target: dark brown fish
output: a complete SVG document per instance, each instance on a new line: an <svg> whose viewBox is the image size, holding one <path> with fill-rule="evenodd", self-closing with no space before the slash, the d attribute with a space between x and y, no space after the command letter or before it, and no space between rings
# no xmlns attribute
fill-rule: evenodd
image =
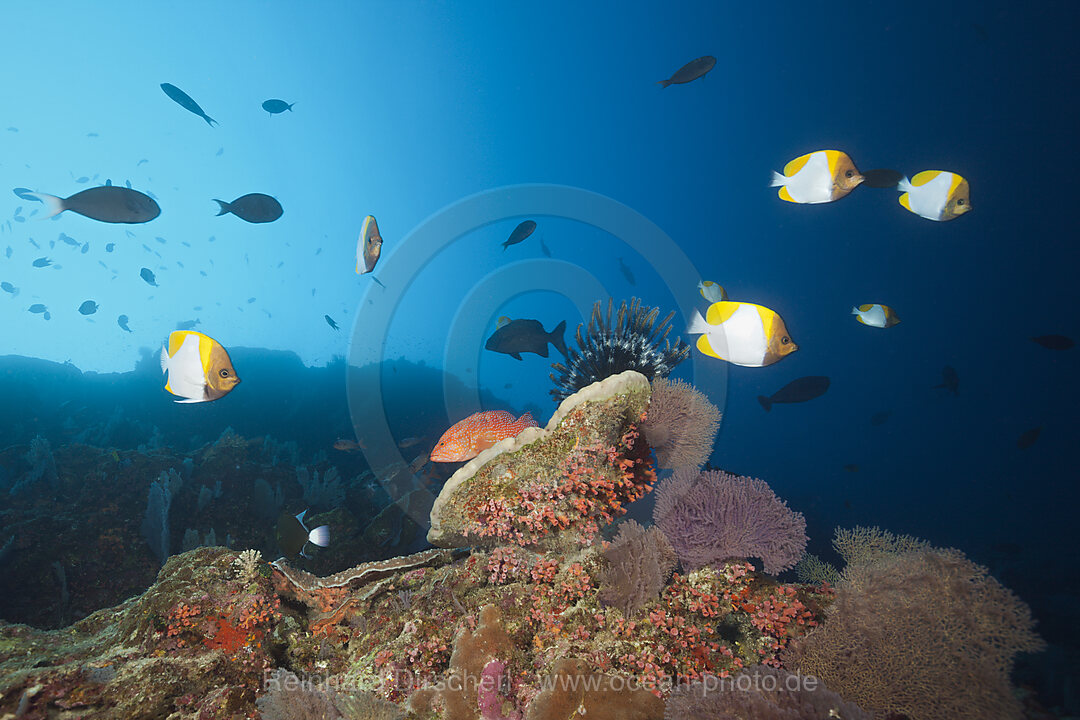
<svg viewBox="0 0 1080 720"><path fill-rule="evenodd" d="M133 224L149 222L160 215L160 208L154 199L136 190L115 186L100 186L81 191L67 198L61 198L43 193L26 193L46 204L46 213L43 218L52 217L67 210L101 222L124 224Z"/></svg>
<svg viewBox="0 0 1080 720"><path fill-rule="evenodd" d="M829 389L830 379L826 376L806 376L790 382L770 397L758 396L758 401L767 412L771 410L772 403L799 403L814 399L824 394Z"/></svg>
<svg viewBox="0 0 1080 720"><path fill-rule="evenodd" d="M517 360L522 360L520 353L533 353L545 358L548 358L548 343L552 345L567 357L567 350L564 339L566 324L565 320L561 321L550 333L546 332L539 321L532 319L516 319L501 325L486 342L485 349L509 355Z"/></svg>
<svg viewBox="0 0 1080 720"><path fill-rule="evenodd" d="M942 373L943 382L933 387L937 388L943 388L958 395L959 379L957 371L952 367L947 365L943 368Z"/></svg>
<svg viewBox="0 0 1080 720"><path fill-rule="evenodd" d="M1037 440L1043 428L1044 427L1040 426L1028 430L1021 434L1017 441L1017 447L1022 450L1032 447Z"/></svg>
<svg viewBox="0 0 1080 720"><path fill-rule="evenodd" d="M860 171L864 179L862 184L868 187L885 189L888 188L895 188L903 177L903 173L889 169L870 169L872 170Z"/></svg>
<svg viewBox="0 0 1080 720"><path fill-rule="evenodd" d="M1046 349L1062 351L1070 349L1074 346L1074 342L1071 338L1057 334L1051 334L1030 338L1035 342Z"/></svg>
<svg viewBox="0 0 1080 720"><path fill-rule="evenodd" d="M682 84L687 83L702 77L714 67L716 62L716 58L712 56L704 56L688 63L678 70L667 80L657 81L664 88L672 84Z"/></svg>
<svg viewBox="0 0 1080 720"><path fill-rule="evenodd" d="M230 213L250 223L266 223L274 221L281 217L283 213L283 209L279 202L271 196L260 193L251 193L240 197L230 203L214 199L221 206L217 216Z"/></svg>

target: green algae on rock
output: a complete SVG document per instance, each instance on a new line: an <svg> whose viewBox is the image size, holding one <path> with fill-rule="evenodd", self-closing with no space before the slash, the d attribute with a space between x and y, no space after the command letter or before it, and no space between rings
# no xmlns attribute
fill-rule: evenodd
<svg viewBox="0 0 1080 720"><path fill-rule="evenodd" d="M589 544L600 527L626 512L625 506L649 492L655 479L649 447L638 431L649 404L650 386L645 376L635 371L625 371L588 386L563 401L545 428L529 428L492 446L462 467L445 484L432 509L428 541L439 547L490 546L511 543L524 546L569 548Z"/></svg>

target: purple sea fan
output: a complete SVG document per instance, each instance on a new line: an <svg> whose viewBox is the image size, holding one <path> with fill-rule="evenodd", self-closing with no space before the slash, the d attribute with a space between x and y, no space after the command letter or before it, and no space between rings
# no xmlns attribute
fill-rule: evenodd
<svg viewBox="0 0 1080 720"><path fill-rule="evenodd" d="M792 510L760 479L738 476L721 471L706 471L699 474L691 468L682 468L659 484L656 491L654 522L666 535L685 569L692 570L707 566L720 568L727 559L761 558L765 573L776 574L793 567L803 554L807 541L805 520L802 514Z"/></svg>

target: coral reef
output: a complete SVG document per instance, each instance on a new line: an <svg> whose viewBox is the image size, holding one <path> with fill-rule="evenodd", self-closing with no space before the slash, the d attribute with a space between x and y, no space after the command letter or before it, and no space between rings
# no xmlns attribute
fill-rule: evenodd
<svg viewBox="0 0 1080 720"><path fill-rule="evenodd" d="M674 310L657 323L658 308L645 308L637 298L633 298L628 306L625 301L620 305L614 325L612 321L613 300L609 298L605 318L600 300L595 305L584 337L581 324L576 330L577 348L571 348L565 364L556 363L551 366L557 372L550 375L556 386L550 392L558 402L595 382L628 370L635 370L651 381L654 377L669 375L672 369L688 356L691 348L676 337L674 345L666 338L671 329L668 324L674 315Z"/></svg>
<svg viewBox="0 0 1080 720"><path fill-rule="evenodd" d="M832 689L878 716L905 716L914 720L975 719L993 717L1003 720L1023 717L1022 708L1010 685L1010 674L1016 653L1040 651L1045 644L1034 632L1030 610L1024 603L956 549L933 549L924 541L865 528L852 533L838 533L836 544L852 560L844 569L826 623L792 645L782 656L787 665L820 678Z"/></svg>
<svg viewBox="0 0 1080 720"><path fill-rule="evenodd" d="M758 479L731 475L722 471L707 471L699 474L692 468L681 468L658 486L653 521L664 531L684 567L694 569L708 565L717 566L730 559L761 558L766 573L775 574L795 566L807 545L806 524L802 514L791 510L764 482Z"/></svg>
<svg viewBox="0 0 1080 720"><path fill-rule="evenodd" d="M647 530L632 519L620 524L615 540L602 552L608 564L599 573L600 599L605 605L618 607L626 617L631 617L650 601L655 599L669 578L677 560L675 553L667 539L655 525Z"/></svg>
<svg viewBox="0 0 1080 720"><path fill-rule="evenodd" d="M652 379L652 395L647 417L642 426L643 435L656 454L658 467L668 469L687 466L697 470L709 459L720 423L722 413L708 399L705 395L686 382L679 380L671 381L662 377Z"/></svg>
<svg viewBox="0 0 1080 720"><path fill-rule="evenodd" d="M458 470L443 487L432 508L428 542L443 547L513 543L525 546L588 544L602 525L625 513L625 506L650 490L655 479L648 448L636 429L648 406L650 387L644 375L628 370L591 385L564 400L545 428L530 428L485 450Z"/></svg>

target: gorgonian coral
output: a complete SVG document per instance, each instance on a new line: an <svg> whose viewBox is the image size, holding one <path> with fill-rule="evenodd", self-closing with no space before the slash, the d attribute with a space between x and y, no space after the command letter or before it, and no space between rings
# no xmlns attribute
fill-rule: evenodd
<svg viewBox="0 0 1080 720"><path fill-rule="evenodd" d="M681 468L657 486L654 520L668 538L685 568L690 570L706 566L720 568L727 559L761 558L765 573L776 574L794 566L803 554L807 541L805 520L801 513L793 511L760 479L737 476L721 471L698 472L693 468Z"/></svg>
<svg viewBox="0 0 1080 720"><path fill-rule="evenodd" d="M721 412L705 395L686 382L659 377L651 382L652 393L647 416L642 425L642 429L648 443L656 454L658 467L670 469L686 466L698 469L707 461L711 453L720 422Z"/></svg>

